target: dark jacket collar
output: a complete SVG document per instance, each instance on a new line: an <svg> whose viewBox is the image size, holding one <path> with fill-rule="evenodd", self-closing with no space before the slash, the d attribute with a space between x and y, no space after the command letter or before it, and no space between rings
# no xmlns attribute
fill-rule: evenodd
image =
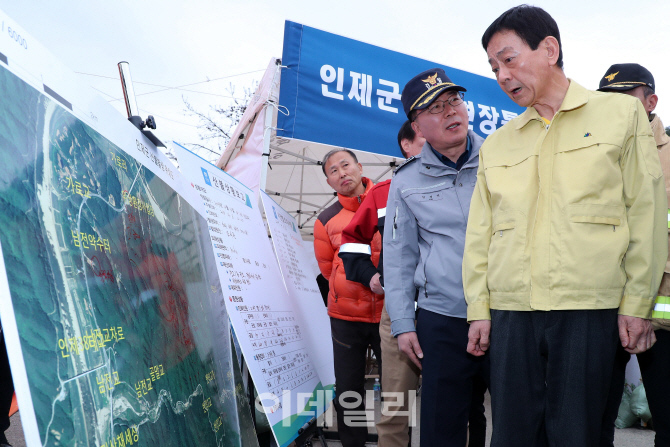
<svg viewBox="0 0 670 447"><path fill-rule="evenodd" d="M435 154L431 145L427 142L423 146L420 158L421 163L420 172L427 175L434 176L439 176L449 174L454 174L458 172L456 169L446 166ZM461 169L469 167L478 166L478 160L479 150L484 141L485 140L470 129L468 132L468 137L470 140L470 155L468 161L463 165Z"/></svg>

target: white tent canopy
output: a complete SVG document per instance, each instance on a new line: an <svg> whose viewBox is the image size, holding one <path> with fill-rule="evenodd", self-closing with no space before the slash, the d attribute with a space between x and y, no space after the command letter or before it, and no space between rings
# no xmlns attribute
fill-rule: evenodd
<svg viewBox="0 0 670 447"><path fill-rule="evenodd" d="M296 217L304 239L312 239L314 222L319 213L336 200L336 194L326 182L326 178L322 170L321 161L327 152L335 147L304 141L273 137L270 143L271 152L265 192L273 197L286 210ZM363 167L363 174L375 183L391 178L392 170L403 161L402 157L394 158L372 153L353 150Z"/></svg>

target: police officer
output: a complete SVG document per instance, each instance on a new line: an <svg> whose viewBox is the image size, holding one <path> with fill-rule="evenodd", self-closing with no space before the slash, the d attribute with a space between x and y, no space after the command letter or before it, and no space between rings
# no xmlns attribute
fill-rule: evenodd
<svg viewBox="0 0 670 447"><path fill-rule="evenodd" d="M422 152L397 170L390 186L383 241L384 271L387 311L390 317L392 334L398 339L398 346L423 372L420 437L422 446L462 446L466 444L469 412L473 405L480 408L484 429L483 401L489 375L488 356L476 357L464 351L468 340L468 327L461 275L461 269L469 206L476 179L479 149L484 140L468 129L469 118L462 94L466 89L452 82L442 69L432 69L419 74L406 84L400 99L416 134L426 139ZM415 290L419 290L417 315L414 306ZM479 445L479 441L471 437L469 445ZM484 434L478 430L482 446Z"/></svg>
<svg viewBox="0 0 670 447"><path fill-rule="evenodd" d="M670 311L670 286L670 257L666 263L652 316L652 322L657 340L656 344L647 351L637 354L643 381L652 416L653 426L656 431L655 442L656 447L670 446L670 401L667 397L666 386L670 381ZM598 91L626 94L638 98L647 113L658 152L665 181L666 193L670 192L670 140L659 116L653 113L658 101L655 91L656 85L652 73L644 67L635 63L612 64L601 80ZM631 355L619 346L601 438L601 447L612 446L614 438L614 426L624 389L626 365ZM670 200L667 206L670 212Z"/></svg>

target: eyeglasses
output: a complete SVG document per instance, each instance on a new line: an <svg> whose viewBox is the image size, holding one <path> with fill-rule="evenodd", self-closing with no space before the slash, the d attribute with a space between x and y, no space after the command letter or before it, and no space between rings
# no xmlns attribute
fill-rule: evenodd
<svg viewBox="0 0 670 447"><path fill-rule="evenodd" d="M427 110L431 114L439 114L443 112L445 108L447 102L451 107L455 107L463 103L464 96L463 92L458 92L457 95L450 98L446 100L436 100L426 109L422 110L416 114L413 121L415 121L420 114Z"/></svg>

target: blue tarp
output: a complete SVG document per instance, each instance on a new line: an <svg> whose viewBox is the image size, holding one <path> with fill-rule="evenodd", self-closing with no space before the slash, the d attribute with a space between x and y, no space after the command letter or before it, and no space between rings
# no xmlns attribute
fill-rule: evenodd
<svg viewBox="0 0 670 447"><path fill-rule="evenodd" d="M469 89L465 96L472 130L485 137L524 110L511 101L501 90L495 80L326 32L286 20L282 63L286 66L282 71L279 103L288 109L288 116L279 113L277 136L286 137L394 156L400 155L397 143L397 132L406 118L400 100L400 94L406 82L420 72L437 67L443 68L452 81ZM481 58L487 57L482 49Z"/></svg>

